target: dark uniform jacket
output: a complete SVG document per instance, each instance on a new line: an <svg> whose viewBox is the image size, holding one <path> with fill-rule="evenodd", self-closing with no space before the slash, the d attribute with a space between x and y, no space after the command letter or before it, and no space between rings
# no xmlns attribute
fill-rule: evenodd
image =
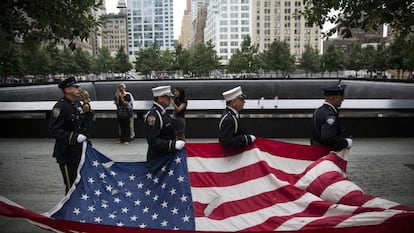
<svg viewBox="0 0 414 233"><path fill-rule="evenodd" d="M252 140L249 134L247 134L240 123L239 118L239 114L234 110L228 107L223 111L219 125L219 142L226 148L232 149L233 148L238 148L246 146L252 143Z"/></svg>
<svg viewBox="0 0 414 233"><path fill-rule="evenodd" d="M326 146L333 150L337 151L342 149L348 146L346 139L342 135L343 131L341 122L338 115L338 109L329 104L325 103L322 106L315 110L313 117L313 128L312 145L321 145Z"/></svg>
<svg viewBox="0 0 414 233"><path fill-rule="evenodd" d="M49 137L55 138L55 144L53 153L53 157L56 157L58 163L63 164L75 163L79 163L81 157L82 149L82 144L77 142L77 138L79 133L83 133L84 129L82 128L81 115L82 110L81 107L81 103L78 101L71 101L64 97L54 105L51 116L50 116L48 132Z"/></svg>
<svg viewBox="0 0 414 233"><path fill-rule="evenodd" d="M176 141L175 130L175 126L172 116L168 115L164 108L158 104L154 103L152 108L148 111L144 117L144 123L148 145L147 157L147 161L157 159L168 154L176 151L175 146Z"/></svg>

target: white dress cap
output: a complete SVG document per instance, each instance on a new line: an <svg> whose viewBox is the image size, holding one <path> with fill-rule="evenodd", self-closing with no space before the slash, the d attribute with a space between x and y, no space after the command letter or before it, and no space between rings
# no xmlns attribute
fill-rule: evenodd
<svg viewBox="0 0 414 233"><path fill-rule="evenodd" d="M174 96L171 91L171 86L157 86L159 87L152 88L153 96L153 97L166 96Z"/></svg>
<svg viewBox="0 0 414 233"><path fill-rule="evenodd" d="M242 90L241 86L238 86L234 88L226 91L222 93L223 97L224 97L225 101L229 101L238 98L243 98L243 99L247 97L242 91Z"/></svg>

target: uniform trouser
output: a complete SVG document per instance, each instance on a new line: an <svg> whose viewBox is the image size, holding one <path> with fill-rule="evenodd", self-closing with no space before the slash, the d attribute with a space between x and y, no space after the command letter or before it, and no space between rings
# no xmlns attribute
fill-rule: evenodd
<svg viewBox="0 0 414 233"><path fill-rule="evenodd" d="M182 117L176 117L176 133L179 140L185 140L185 131L186 123L186 119Z"/></svg>
<svg viewBox="0 0 414 233"><path fill-rule="evenodd" d="M122 143L125 142L129 142L130 140L130 118L118 118L118 120L120 128L120 140Z"/></svg>
<svg viewBox="0 0 414 233"><path fill-rule="evenodd" d="M133 115L130 119L130 138L133 139L134 139L135 135L134 121L134 117Z"/></svg>
<svg viewBox="0 0 414 233"><path fill-rule="evenodd" d="M65 188L65 194L67 194L74 182L76 178L77 174L78 164L59 164L62 175L64 180Z"/></svg>

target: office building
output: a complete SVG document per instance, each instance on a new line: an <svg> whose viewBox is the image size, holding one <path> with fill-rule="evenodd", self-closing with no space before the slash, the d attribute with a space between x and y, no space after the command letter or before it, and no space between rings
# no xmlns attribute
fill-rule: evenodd
<svg viewBox="0 0 414 233"><path fill-rule="evenodd" d="M309 45L315 49L320 50L321 34L319 27L308 27L305 25L306 21L304 17L299 17L295 18L294 14L304 9L303 1L299 0L290 0L286 1L276 0L210 0L207 12L207 21L205 30L204 41L211 40L215 46L217 52L223 64L227 64L233 53L240 47L241 43L246 35L250 35L252 41L258 48L260 52L266 51L275 40L284 41L289 44L291 54L295 56L296 61L299 61L302 54L305 50L305 45Z"/></svg>
<svg viewBox="0 0 414 233"><path fill-rule="evenodd" d="M191 7L191 0L186 0L187 2L186 7L182 20L181 29L181 33L178 39L178 41L182 46L184 48L188 48L191 46L192 34L192 26Z"/></svg>
<svg viewBox="0 0 414 233"><path fill-rule="evenodd" d="M126 8L126 4L124 0L120 0L117 7L119 10L119 14L109 14L105 15L106 22L103 26L102 41L102 47L106 47L109 51L112 56L116 56L117 52L123 46L125 54L128 54L127 33L127 27Z"/></svg>
<svg viewBox="0 0 414 233"><path fill-rule="evenodd" d="M136 55L141 48L150 47L155 43L159 46L161 50L174 49L174 29L173 0L127 0L127 13L128 35L128 50L130 61L134 61Z"/></svg>

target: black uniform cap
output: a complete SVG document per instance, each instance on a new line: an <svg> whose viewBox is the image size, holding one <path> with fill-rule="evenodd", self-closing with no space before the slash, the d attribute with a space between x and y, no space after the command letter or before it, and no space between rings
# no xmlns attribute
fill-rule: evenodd
<svg viewBox="0 0 414 233"><path fill-rule="evenodd" d="M344 91L346 87L346 85L340 85L339 83L339 85L327 87L325 88L323 88L324 94L325 96L340 95L344 95Z"/></svg>
<svg viewBox="0 0 414 233"><path fill-rule="evenodd" d="M75 77L70 77L68 78L67 78L61 82L58 86L60 89L63 89L70 86L80 86L78 85L73 85L77 83L77 81Z"/></svg>

